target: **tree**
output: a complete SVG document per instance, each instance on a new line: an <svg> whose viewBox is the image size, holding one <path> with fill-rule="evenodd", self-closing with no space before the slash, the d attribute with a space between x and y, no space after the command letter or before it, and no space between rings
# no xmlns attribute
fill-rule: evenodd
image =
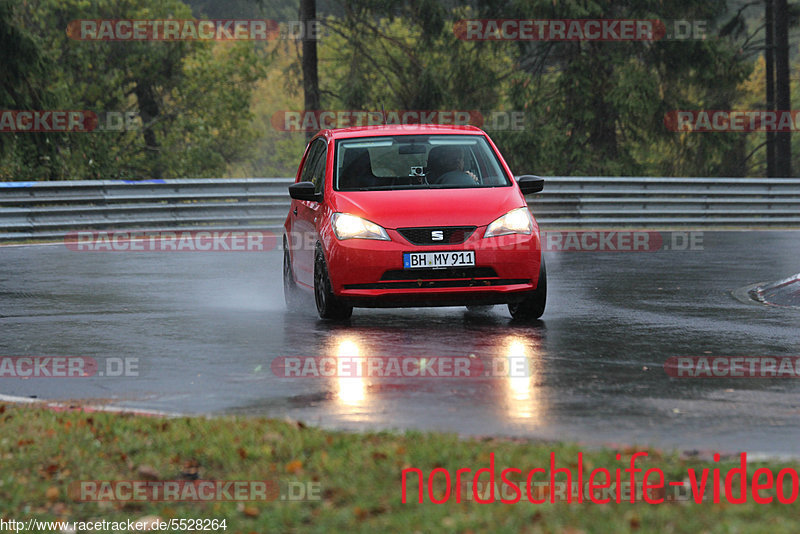
<svg viewBox="0 0 800 534"><path fill-rule="evenodd" d="M524 107L530 122L525 132L503 134L500 138L515 165L525 171L545 174L706 176L738 174L742 172L743 140L735 134L682 134L668 131L664 124L665 113L675 110L706 109L730 109L739 92L738 85L747 75L751 67L732 41L709 35L707 39L674 40L664 39L651 42L521 42L516 45L516 64L523 68L516 73L511 94L515 107ZM560 4L543 1L514 4L516 9L493 18L558 19L602 18L607 19L711 20L724 8L724 2L673 1L602 1ZM496 5L490 2L480 16L495 12Z"/></svg>
<svg viewBox="0 0 800 534"><path fill-rule="evenodd" d="M628 1L597 0L581 2L479 0L469 8L449 8L435 1L359 0L342 4L340 15L326 22L336 36L323 46L323 95L329 107L340 106L346 109L379 109L381 102L404 109L441 109L523 111L527 120L524 131L504 131L491 133L515 170L548 174L608 174L711 175L744 173L745 139L739 134L677 134L664 128L666 112L685 109L730 109L740 94L738 87L752 68L732 39L720 38L647 42L465 41L455 38L453 24L460 19L712 19L725 8L725 1L662 0Z"/></svg>
<svg viewBox="0 0 800 534"><path fill-rule="evenodd" d="M79 0L32 0L16 6L16 18L27 33L43 36L42 53L53 66L46 79L39 80L40 84L50 86L55 99L45 109L92 110L102 115L106 112L131 112L139 117L138 127L132 130L103 130L102 126L92 133L59 134L54 163L47 170L35 169L29 162L19 166L20 155L5 157L0 165L0 177L13 178L28 169L30 177L54 179L97 178L137 178L223 175L228 164L246 151L253 137L250 121L250 99L255 82L265 75L267 60L263 48L248 42L239 43L187 41L83 41L72 39L64 32L71 21L83 19L191 19L189 7L177 0L99 0L89 3ZM44 134L19 134L20 144L28 144Z"/></svg>
<svg viewBox="0 0 800 534"><path fill-rule="evenodd" d="M302 66L304 97L304 109L307 111L314 111L319 110L321 106L318 71L317 46L316 36L310 35L304 35L302 42ZM299 18L304 29L308 28L310 23L316 23L316 0L300 0ZM308 142L315 132L307 132L307 140Z"/></svg>
<svg viewBox="0 0 800 534"><path fill-rule="evenodd" d="M53 64L42 48L41 43L28 32L14 15L12 3L6 0L1 0L0 5L0 68L3 72L0 82L0 109L6 110L23 109L48 109L56 99L47 83L53 69ZM18 134L2 133L0 137L0 156L13 162L8 171L23 176L27 169L32 169L34 174L51 175L55 173L54 167L57 156L56 149L56 136L51 134Z"/></svg>
<svg viewBox="0 0 800 534"><path fill-rule="evenodd" d="M343 4L341 16L325 19L331 34L324 42L322 92L328 107L339 107L350 110L380 110L382 105L387 110L445 110L450 109L471 110L490 109L500 104L504 90L502 76L509 73L512 64L502 49L489 46L485 43L466 42L458 39L453 30L453 21L469 16L470 10L458 7L449 13L438 1L424 0L413 2L360 0Z"/></svg>
<svg viewBox="0 0 800 534"><path fill-rule="evenodd" d="M765 66L766 72L765 72L766 110L771 111L775 110L775 86L774 63L775 52L774 43L774 35L775 25L773 0L765 0L765 44L764 48ZM767 177L775 177L775 132L768 131L766 134L766 155Z"/></svg>
<svg viewBox="0 0 800 534"><path fill-rule="evenodd" d="M789 112L791 110L788 31L789 15L787 0L774 0L775 74L776 74L775 87L776 106L779 111ZM775 137L775 174L779 177L791 177L791 131L777 133Z"/></svg>

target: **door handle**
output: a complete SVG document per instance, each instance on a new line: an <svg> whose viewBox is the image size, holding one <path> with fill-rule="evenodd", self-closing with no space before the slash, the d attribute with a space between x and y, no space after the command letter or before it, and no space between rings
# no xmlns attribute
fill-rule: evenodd
<svg viewBox="0 0 800 534"><path fill-rule="evenodd" d="M293 213L296 217L297 215L297 213L298 211L296 206L293 210Z"/></svg>

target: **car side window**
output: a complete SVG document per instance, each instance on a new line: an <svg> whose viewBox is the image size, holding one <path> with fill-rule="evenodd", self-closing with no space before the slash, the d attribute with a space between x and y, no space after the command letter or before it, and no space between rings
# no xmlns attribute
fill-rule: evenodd
<svg viewBox="0 0 800 534"><path fill-rule="evenodd" d="M326 144L323 140L319 140L317 144L322 149L318 151L318 156L313 168L311 181L315 184L315 192L319 193L323 192L327 157L327 148Z"/></svg>
<svg viewBox="0 0 800 534"><path fill-rule="evenodd" d="M312 181L312 174L319 155L320 150L322 147L319 142L315 142L311 147L305 161L303 169L300 177L300 181Z"/></svg>

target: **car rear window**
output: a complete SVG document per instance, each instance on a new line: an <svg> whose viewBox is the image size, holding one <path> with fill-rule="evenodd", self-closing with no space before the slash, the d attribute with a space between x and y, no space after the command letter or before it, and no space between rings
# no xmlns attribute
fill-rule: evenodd
<svg viewBox="0 0 800 534"><path fill-rule="evenodd" d="M509 186L511 182L504 172L494 152L485 137L472 135L400 135L392 136L344 139L337 141L334 186L338 191L375 190L421 188L463 188Z"/></svg>

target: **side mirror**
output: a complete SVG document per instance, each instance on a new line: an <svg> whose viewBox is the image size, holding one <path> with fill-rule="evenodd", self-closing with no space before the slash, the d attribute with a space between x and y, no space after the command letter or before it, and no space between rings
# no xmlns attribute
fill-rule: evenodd
<svg viewBox="0 0 800 534"><path fill-rule="evenodd" d="M315 185L311 182L299 182L288 186L289 194L291 198L296 200L320 202L323 196L315 191Z"/></svg>
<svg viewBox="0 0 800 534"><path fill-rule="evenodd" d="M515 178L523 194L524 195L542 192L544 185L544 179L540 177L532 175L523 175Z"/></svg>

